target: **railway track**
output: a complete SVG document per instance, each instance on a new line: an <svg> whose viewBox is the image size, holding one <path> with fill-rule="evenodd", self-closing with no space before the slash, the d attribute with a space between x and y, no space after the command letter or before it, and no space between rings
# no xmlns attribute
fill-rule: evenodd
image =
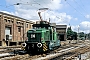
<svg viewBox="0 0 90 60"><path fill-rule="evenodd" d="M4 49L11 48L20 48L22 46L4 46L6 47L0 46L0 49Z"/></svg>
<svg viewBox="0 0 90 60"><path fill-rule="evenodd" d="M90 52L90 43L85 44L88 46L81 48L77 50L72 51L70 52L75 54L69 55L69 56L64 59L66 60L70 60L76 58L74 57L79 57L80 60L81 58L81 54L83 54L87 52Z"/></svg>
<svg viewBox="0 0 90 60"><path fill-rule="evenodd" d="M14 50L18 50L22 49L18 46L14 47L16 46L11 46L13 47L0 47L0 54L5 53L13 52Z"/></svg>
<svg viewBox="0 0 90 60"><path fill-rule="evenodd" d="M44 59L47 60L49 59L52 60L52 59L57 59L58 60L59 59L60 60L60 59L66 59L66 60L72 59L72 57L75 57L77 55L78 52L77 51L79 51L80 49L83 50L84 52L83 52L84 53L84 52L87 52L89 50L85 51L83 50L85 46L85 48L88 47L87 49L89 49L90 47L89 47L89 44L87 44L88 42L85 42L83 45L82 43L77 43L77 44L68 44L68 45L61 46L59 49L57 49L49 53L46 54L39 54L39 55L29 55L29 54L23 54L23 55L19 55L19 54L15 55L14 54L11 56L11 55L4 57L1 58L1 60L22 60L23 59L23 60L37 60L37 59L40 60L40 59L42 60ZM77 52L77 53L74 52ZM58 58L58 57L60 57ZM86 49L85 49L86 50ZM48 56L48 57L47 57ZM65 58L66 57L66 58Z"/></svg>
<svg viewBox="0 0 90 60"><path fill-rule="evenodd" d="M71 59L77 56L86 52L90 51L90 43L86 42L82 44L77 44L76 48L75 46L73 47L62 50L61 50L56 53L47 55L46 57L40 57L32 60L73 60Z"/></svg>
<svg viewBox="0 0 90 60"><path fill-rule="evenodd" d="M20 50L21 49L20 46L11 46L1 47L0 45L0 59L5 57L14 56L16 54L13 53L15 49L16 50Z"/></svg>

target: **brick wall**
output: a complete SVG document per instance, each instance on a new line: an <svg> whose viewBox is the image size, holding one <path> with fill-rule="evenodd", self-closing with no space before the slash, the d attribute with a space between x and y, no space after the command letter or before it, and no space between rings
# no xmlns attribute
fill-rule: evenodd
<svg viewBox="0 0 90 60"><path fill-rule="evenodd" d="M3 15L1 15L0 22L0 41L2 41L5 37L5 24L3 19L4 19Z"/></svg>
<svg viewBox="0 0 90 60"><path fill-rule="evenodd" d="M23 19L12 15L6 14L4 13L3 15L3 12L0 16L0 41L2 41L5 37L5 26L9 27L8 26L12 29L11 30L12 40L10 41L23 41L27 38L26 37L27 33L26 35L27 30L29 30L31 27L30 22L32 21L28 21ZM28 23L28 28L26 27L27 21ZM19 30L20 27L20 32ZM1 12L0 11L0 13L1 13ZM5 19L6 19L6 20L5 21Z"/></svg>

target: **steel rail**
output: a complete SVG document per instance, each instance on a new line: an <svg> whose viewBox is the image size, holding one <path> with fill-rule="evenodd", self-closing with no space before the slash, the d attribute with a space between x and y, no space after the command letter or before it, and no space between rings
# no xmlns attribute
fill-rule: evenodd
<svg viewBox="0 0 90 60"><path fill-rule="evenodd" d="M78 55L84 54L85 52L89 52L90 51L90 46L89 47L85 47L80 49L76 51L74 51L74 52L77 52L74 54L66 58L66 59L63 60L70 60L73 59L74 57L76 57L76 56L78 57ZM72 52L73 52L73 51Z"/></svg>

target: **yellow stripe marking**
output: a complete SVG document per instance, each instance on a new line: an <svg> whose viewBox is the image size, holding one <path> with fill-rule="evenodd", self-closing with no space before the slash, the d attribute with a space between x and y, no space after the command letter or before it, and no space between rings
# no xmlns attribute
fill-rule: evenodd
<svg viewBox="0 0 90 60"><path fill-rule="evenodd" d="M43 48L46 50L47 50L44 46Z"/></svg>
<svg viewBox="0 0 90 60"><path fill-rule="evenodd" d="M47 48L46 44L47 43L43 44L43 51L47 51L48 49L47 50L48 46Z"/></svg>
<svg viewBox="0 0 90 60"><path fill-rule="evenodd" d="M42 45L46 48L48 47L46 45Z"/></svg>
<svg viewBox="0 0 90 60"><path fill-rule="evenodd" d="M45 51L44 48L43 51Z"/></svg>

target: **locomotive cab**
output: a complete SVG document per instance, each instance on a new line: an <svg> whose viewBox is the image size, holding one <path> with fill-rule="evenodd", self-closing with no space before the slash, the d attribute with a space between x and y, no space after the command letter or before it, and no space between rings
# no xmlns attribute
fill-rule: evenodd
<svg viewBox="0 0 90 60"><path fill-rule="evenodd" d="M49 48L49 47L48 43L49 45L48 41L50 40L50 33L49 28L50 26L48 22L44 21L40 21L39 23L39 21L35 24L33 24L33 29L28 30L27 33L28 41L26 41L26 45L27 44L25 48L26 51L31 52L44 52L48 50ZM46 43L46 41L47 41L47 42Z"/></svg>

